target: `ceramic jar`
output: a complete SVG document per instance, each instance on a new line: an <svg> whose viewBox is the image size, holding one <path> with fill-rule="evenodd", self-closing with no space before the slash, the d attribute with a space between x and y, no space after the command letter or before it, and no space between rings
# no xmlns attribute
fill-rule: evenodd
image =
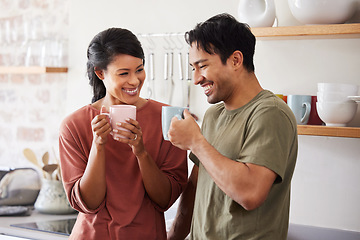
<svg viewBox="0 0 360 240"><path fill-rule="evenodd" d="M351 18L354 13L356 9L356 4L357 4L355 0L288 0L290 10L295 18L300 22L304 24L339 24L344 23Z"/></svg>
<svg viewBox="0 0 360 240"><path fill-rule="evenodd" d="M275 5L274 0L240 0L238 7L238 21L246 23L250 25L250 27L269 27L273 26L276 16Z"/></svg>
<svg viewBox="0 0 360 240"><path fill-rule="evenodd" d="M70 205L68 201L61 181L54 180L42 179L42 185L38 196L34 206L36 210L42 213L53 214L67 214L72 213L75 211Z"/></svg>

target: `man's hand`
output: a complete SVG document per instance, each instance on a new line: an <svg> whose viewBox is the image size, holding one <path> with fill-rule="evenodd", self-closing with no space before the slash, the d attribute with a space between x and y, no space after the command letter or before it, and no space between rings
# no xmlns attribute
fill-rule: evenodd
<svg viewBox="0 0 360 240"><path fill-rule="evenodd" d="M194 143L195 144L196 144L196 140L198 137L202 137L202 135L199 127L194 118L186 108L184 111L184 119L180 120L175 117L173 117L171 123L170 128L168 133L169 139L173 145L181 149L186 150L190 150Z"/></svg>

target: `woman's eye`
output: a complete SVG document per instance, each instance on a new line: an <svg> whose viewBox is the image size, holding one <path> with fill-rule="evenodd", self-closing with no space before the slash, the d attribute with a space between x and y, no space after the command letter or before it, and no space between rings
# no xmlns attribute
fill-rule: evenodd
<svg viewBox="0 0 360 240"><path fill-rule="evenodd" d="M118 74L121 76L125 76L129 74L126 72Z"/></svg>
<svg viewBox="0 0 360 240"><path fill-rule="evenodd" d="M137 70L137 72L141 72L145 69L143 68L141 68Z"/></svg>

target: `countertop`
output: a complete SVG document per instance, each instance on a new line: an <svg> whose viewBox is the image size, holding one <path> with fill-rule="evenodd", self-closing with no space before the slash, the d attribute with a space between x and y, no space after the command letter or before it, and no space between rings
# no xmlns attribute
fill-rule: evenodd
<svg viewBox="0 0 360 240"><path fill-rule="evenodd" d="M58 215L44 214L40 213L35 210L32 210L31 215L27 216L0 216L0 239L23 239L46 240L61 240L68 239L68 236L59 234L43 232L41 231L27 229L10 226L11 224L28 223L38 221L43 221L60 220L65 219L76 218L77 214L75 212L74 214ZM17 237L19 238L4 237L9 236Z"/></svg>
<svg viewBox="0 0 360 240"><path fill-rule="evenodd" d="M45 240L61 240L68 239L68 236L64 235L33 230L10 226L14 224L29 223L39 221L43 222L44 221L71 219L76 218L77 214L57 215L44 214L40 213L33 209L30 216L0 216L0 240L18 240L22 239ZM287 240L350 240L360 240L360 232L356 232L336 229L332 229L310 226L294 224L290 224L288 236ZM168 220L167 222L168 228L172 221L172 220Z"/></svg>

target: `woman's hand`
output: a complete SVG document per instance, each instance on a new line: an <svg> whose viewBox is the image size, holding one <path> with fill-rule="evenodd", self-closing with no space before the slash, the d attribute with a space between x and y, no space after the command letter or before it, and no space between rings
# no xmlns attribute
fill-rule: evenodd
<svg viewBox="0 0 360 240"><path fill-rule="evenodd" d="M133 152L137 157L146 152L143 141L143 138L141 128L139 124L136 120L132 119L128 119L125 123L116 123L117 126L128 130L130 131L127 131L119 129L115 129L114 128L113 133L119 134L125 138L118 137L114 135L114 139L118 141L123 143L127 143L132 149Z"/></svg>
<svg viewBox="0 0 360 240"><path fill-rule="evenodd" d="M106 143L108 139L108 136L111 131L112 130L106 115L102 115L102 113L106 112L106 110L105 106L102 106L101 109L100 114L94 117L91 123L93 134L93 142L97 145L102 145Z"/></svg>

